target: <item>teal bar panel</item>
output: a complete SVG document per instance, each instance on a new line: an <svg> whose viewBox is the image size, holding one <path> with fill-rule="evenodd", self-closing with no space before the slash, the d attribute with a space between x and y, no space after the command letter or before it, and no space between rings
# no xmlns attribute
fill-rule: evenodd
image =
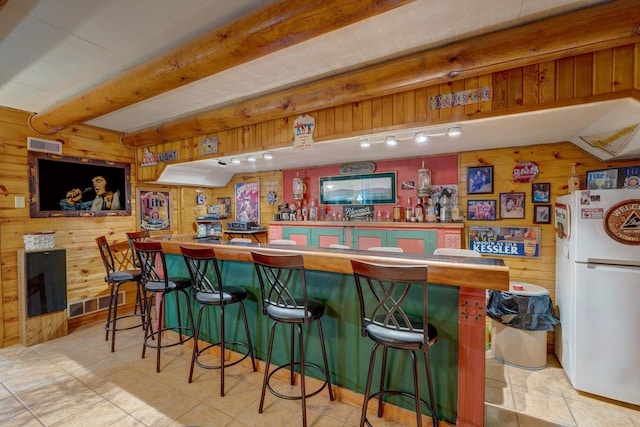
<svg viewBox="0 0 640 427"><path fill-rule="evenodd" d="M326 312L322 320L330 366L332 382L341 387L363 393L373 341L360 335L360 320L357 303L357 293L353 276L335 273L307 270L308 295L326 303ZM458 287L430 284L429 289L429 320L439 331L439 340L429 351L438 408L438 418L455 424L457 410L458 356ZM221 261L221 270L225 283L245 287L250 293L245 305L257 358L264 360L266 355L271 322L262 312L259 284L253 265L249 263L230 261ZM390 386L413 392L413 384L410 358L407 353L390 350L387 373ZM289 354L290 328L279 324L276 335L273 358L273 363L280 364L285 362ZM305 357L313 363L322 364L317 326L313 324L305 330ZM226 336L228 340L244 341L244 331L241 324L237 307L227 308ZM211 342L218 341L219 313L215 308L203 322L202 339ZM186 265L180 255L166 255L170 275L188 276ZM176 324L175 298L167 300L167 325ZM423 358L418 353L422 396L428 396ZM395 400L392 396L389 401L412 411L413 407L409 400ZM314 370L307 370L307 375L319 377ZM379 366L374 373L379 378ZM198 307L194 304L194 317ZM381 353L377 359L379 365ZM418 310L420 302L416 301Z"/></svg>

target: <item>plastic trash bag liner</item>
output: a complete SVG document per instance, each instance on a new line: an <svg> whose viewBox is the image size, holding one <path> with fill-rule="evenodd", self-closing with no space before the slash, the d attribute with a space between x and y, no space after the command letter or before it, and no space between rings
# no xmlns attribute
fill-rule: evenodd
<svg viewBox="0 0 640 427"><path fill-rule="evenodd" d="M553 317L551 300L549 295L520 295L502 291L496 291L490 290L487 308L487 315L503 324L519 329L538 331L549 331L554 330L554 325L558 323L558 319Z"/></svg>

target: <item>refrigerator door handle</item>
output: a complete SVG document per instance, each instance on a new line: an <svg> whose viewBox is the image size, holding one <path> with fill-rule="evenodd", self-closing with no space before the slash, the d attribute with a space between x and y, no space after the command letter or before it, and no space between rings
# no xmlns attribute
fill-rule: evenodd
<svg viewBox="0 0 640 427"><path fill-rule="evenodd" d="M631 268L640 268L640 261L625 260L607 259L591 258L587 259L588 268L595 268L599 266L612 266Z"/></svg>

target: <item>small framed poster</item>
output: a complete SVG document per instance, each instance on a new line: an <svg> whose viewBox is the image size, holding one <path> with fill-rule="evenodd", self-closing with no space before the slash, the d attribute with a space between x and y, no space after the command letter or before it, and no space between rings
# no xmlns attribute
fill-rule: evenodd
<svg viewBox="0 0 640 427"><path fill-rule="evenodd" d="M542 205L534 205L534 217L533 222L537 224L551 224L551 204L544 204Z"/></svg>
<svg viewBox="0 0 640 427"><path fill-rule="evenodd" d="M514 193L500 193L500 218L503 219L514 218L521 219L525 217L525 192L516 192Z"/></svg>
<svg viewBox="0 0 640 427"><path fill-rule="evenodd" d="M171 230L171 190L163 188L164 189L138 189L138 198L140 217L140 228L143 230L148 230L152 232L157 231L161 231L165 232Z"/></svg>
<svg viewBox="0 0 640 427"><path fill-rule="evenodd" d="M467 220L479 221L486 220L496 220L496 200L493 200L467 200Z"/></svg>
<svg viewBox="0 0 640 427"><path fill-rule="evenodd" d="M550 183L532 183L532 203L550 203Z"/></svg>
<svg viewBox="0 0 640 427"><path fill-rule="evenodd" d="M481 166L479 167L468 167L467 170L468 190L468 194L493 194L493 166Z"/></svg>

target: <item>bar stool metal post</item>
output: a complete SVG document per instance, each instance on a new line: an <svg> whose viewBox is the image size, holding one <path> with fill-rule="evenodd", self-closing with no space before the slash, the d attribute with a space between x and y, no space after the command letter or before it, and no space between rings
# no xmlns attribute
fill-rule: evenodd
<svg viewBox="0 0 640 427"><path fill-rule="evenodd" d="M111 352L115 352L115 343L116 331L132 329L140 326L144 327L145 321L144 310L139 314L135 311L131 314L118 317L118 301L120 293L120 288L124 283L133 282L136 284L136 294L137 292L136 304L138 304L142 285L142 274L139 269L117 270L115 268L114 258L107 240L105 236L99 236L96 241L106 273L104 280L109 284L110 292L109 303L105 328L105 341L109 340L109 332L111 332ZM140 324L118 328L116 321L140 315L141 319Z"/></svg>
<svg viewBox="0 0 640 427"><path fill-rule="evenodd" d="M290 400L302 400L303 426L307 426L306 399L319 393L328 386L330 400L334 401L334 396L331 383L321 319L325 311L325 304L321 301L308 297L302 255L272 255L256 252L251 252L252 257L260 285L263 309L263 313L273 320L270 333L267 356L259 409L259 413L263 412L266 388L275 396ZM275 331L279 323L291 325L291 352L289 362L279 366L269 373L271 361ZM303 332L302 325L310 324L315 321L318 328L324 367L305 361ZM270 379L275 373L284 368L290 368L290 385L295 384L295 376L294 369L299 366L301 395L284 395L273 389L269 383ZM306 392L305 379L305 368L312 368L324 375L324 382L316 391ZM297 326L299 361L295 361L295 330ZM293 288L299 284L298 292Z"/></svg>
<svg viewBox="0 0 640 427"><path fill-rule="evenodd" d="M361 319L361 334L374 342L371 354L361 415L360 426L371 425L367 419L367 409L369 401L377 397L379 402L377 416L382 417L384 395L398 395L414 399L417 425L422 426L422 405L430 411L433 426L438 426L435 397L429 358L429 349L437 340L437 329L428 322L428 301L427 266L411 265L383 265L351 260L352 267L357 289ZM413 372L414 393L398 390L385 389L386 364L388 349L396 349L410 352ZM429 404L422 400L420 390L416 355L419 351L423 354L429 392ZM377 392L371 393L371 386L377 351L383 348L380 388ZM415 307L419 298L420 308Z"/></svg>
<svg viewBox="0 0 640 427"><path fill-rule="evenodd" d="M141 264L144 287L145 292L152 293L151 297L143 299L147 302L146 310L149 314L146 318L145 338L142 351L142 359L146 354L146 347L156 348L156 372L160 372L160 349L181 344L193 338L193 320L189 295L187 291L190 287L192 282L188 279L176 278L169 278L167 270L165 256L160 242L152 241L133 241L132 244ZM165 304L166 297L171 293L175 294L178 325L174 327L168 327L164 326ZM180 314L179 294L183 294L186 300L190 326L183 326ZM179 340L174 343L162 345L162 333L171 330L178 330ZM157 310L157 330L154 331L152 320L152 306L156 295L159 295L159 306ZM184 331L189 331L191 335L184 340ZM150 343L154 338L158 338L156 344Z"/></svg>
<svg viewBox="0 0 640 427"><path fill-rule="evenodd" d="M239 286L232 286L224 285L215 253L214 248L192 248L180 246L180 248L190 273L192 288L199 306L197 321L195 325L194 342L188 382L192 383L194 364L206 369L220 369L221 373L220 395L224 397L224 374L225 368L238 364L250 356L251 357L253 372L257 370L245 309L243 301L247 298L247 290ZM199 348L198 340L200 335L203 312L206 307L220 307L220 326L219 331L220 341L206 345L203 349ZM225 340L225 306L234 304L238 305L244 325L247 343ZM219 365L208 365L198 361L198 357L207 350L218 345L221 353ZM242 357L232 362L225 363L225 345L233 345L242 347L246 350Z"/></svg>
<svg viewBox="0 0 640 427"><path fill-rule="evenodd" d="M147 229L135 232L127 232L126 234L130 252L131 263L134 268L141 270L141 265L136 252L132 244L133 241L143 241L150 237L150 233ZM143 299L145 294L143 285L139 288L140 295L136 295L136 304L134 308L134 314L136 314L139 308L142 313L144 313L146 301Z"/></svg>

